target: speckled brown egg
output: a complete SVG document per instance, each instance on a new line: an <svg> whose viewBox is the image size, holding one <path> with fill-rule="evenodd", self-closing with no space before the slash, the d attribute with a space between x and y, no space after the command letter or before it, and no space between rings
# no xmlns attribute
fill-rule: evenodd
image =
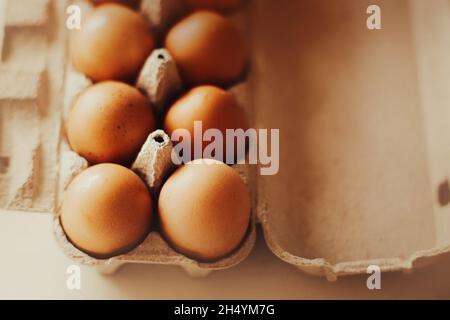
<svg viewBox="0 0 450 320"><path fill-rule="evenodd" d="M109 3L115 3L125 5L130 7L136 9L139 7L141 0L88 0L92 3L97 6L98 5Z"/></svg>
<svg viewBox="0 0 450 320"><path fill-rule="evenodd" d="M227 155L226 132L227 129L237 130L238 129L247 130L247 124L245 115L243 110L238 104L233 95L223 89L213 86L200 86L192 89L173 104L165 116L164 127L167 133L171 135L178 129L184 129L188 132L192 142L191 153L191 160L203 157L205 149L211 142L204 140L202 146L202 155L195 157L194 151L195 133L194 121L201 121L202 129L202 136L207 129L219 129L223 136L223 154L217 154L217 160L225 161ZM242 157L245 150L241 151L237 149L238 143L236 138L233 143L236 147L229 150L234 150L235 154L232 158L237 160Z"/></svg>
<svg viewBox="0 0 450 320"><path fill-rule="evenodd" d="M231 13L241 8L243 4L243 0L186 0L187 4L192 8L197 9L206 9L218 11L224 13Z"/></svg>
<svg viewBox="0 0 450 320"><path fill-rule="evenodd" d="M169 32L166 38L165 44L178 66L183 78L188 85L192 86L204 84L211 84L221 86L226 86L237 80L243 72L246 61L246 54L242 35L229 20L214 12L203 10L193 13L176 24Z"/></svg>
<svg viewBox="0 0 450 320"><path fill-rule="evenodd" d="M67 123L67 134L69 142L73 150L85 158L92 164L109 162L127 165L134 160L150 133L156 129L154 113L149 100L136 89L124 83L112 81L96 83L83 92L78 98L70 111Z"/></svg>
<svg viewBox="0 0 450 320"><path fill-rule="evenodd" d="M71 40L70 53L73 64L80 71L95 81L112 80L133 81L156 45L149 24L140 14L125 6L116 4L105 4L95 8L85 19L80 30L75 31Z"/></svg>
<svg viewBox="0 0 450 320"><path fill-rule="evenodd" d="M60 220L67 237L76 247L94 257L101 258L107 258L129 251L143 240L149 231L152 214L152 200L145 184L134 172L122 166L111 164L101 164L87 169L77 176L70 184L65 192L61 210Z"/></svg>
<svg viewBox="0 0 450 320"><path fill-rule="evenodd" d="M214 160L202 160L182 166L171 175L164 185L160 193L158 205L161 229L165 237L174 248L184 254L195 259L207 261L216 260L229 254L240 245L246 233L250 219L250 199L248 191L242 179L231 167Z"/></svg>

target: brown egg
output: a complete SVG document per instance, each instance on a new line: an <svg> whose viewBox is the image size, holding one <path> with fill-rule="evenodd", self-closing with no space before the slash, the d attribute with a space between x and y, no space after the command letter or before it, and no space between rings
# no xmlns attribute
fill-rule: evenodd
<svg viewBox="0 0 450 320"><path fill-rule="evenodd" d="M123 83L111 81L97 83L87 89L79 96L70 112L67 124L68 139L72 149L93 164L109 162L127 165L134 160L150 133L156 129L155 119L150 102L135 88Z"/></svg>
<svg viewBox="0 0 450 320"><path fill-rule="evenodd" d="M243 4L243 0L186 0L187 4L191 7L195 9L206 9L218 11L224 13L231 13L241 8Z"/></svg>
<svg viewBox="0 0 450 320"><path fill-rule="evenodd" d="M116 4L106 4L95 8L85 19L80 30L75 31L71 43L70 52L73 64L79 70L95 81L114 80L133 81L156 45L148 23L141 15L127 7Z"/></svg>
<svg viewBox="0 0 450 320"><path fill-rule="evenodd" d="M238 174L230 167L222 163L212 160L201 160L181 166L166 182L161 191L158 204L161 229L166 238L174 248L188 256L199 260L210 261L226 256L239 246L245 235L249 224L250 216L250 198L246 186Z"/></svg>
<svg viewBox="0 0 450 320"><path fill-rule="evenodd" d="M222 86L226 86L237 80L243 72L245 65L246 57L243 39L239 31L234 27L232 23L222 16L216 13L204 10L195 12L182 20L173 27L169 32L166 38L165 44L167 48L176 62L183 77L188 85L212 84Z"/></svg>
<svg viewBox="0 0 450 320"><path fill-rule="evenodd" d="M141 0L90 0L90 2L97 6L98 5L109 3L113 3L122 4L136 9L139 7Z"/></svg>
<svg viewBox="0 0 450 320"><path fill-rule="evenodd" d="M134 172L122 166L111 164L101 164L87 169L77 176L71 183L65 192L60 217L63 228L69 240L79 249L97 258L106 258L120 254L130 250L145 238L149 230L152 213L152 200L145 184Z"/></svg>
<svg viewBox="0 0 450 320"><path fill-rule="evenodd" d="M223 136L223 155L217 154L217 160L225 161L226 157L226 129L240 129L247 130L247 125L244 111L239 106L233 95L217 87L211 86L200 86L192 89L172 105L165 117L164 126L166 132L170 135L177 129L186 129L189 133L192 142L191 153L191 160L204 157L203 152L210 142L208 141L203 141L202 148L202 155L195 157L194 150L195 133L194 126L195 121L202 121L202 134L209 129L219 129ZM234 160L242 157L241 153L237 154L238 141L235 138L234 143L235 147L234 151L235 153Z"/></svg>

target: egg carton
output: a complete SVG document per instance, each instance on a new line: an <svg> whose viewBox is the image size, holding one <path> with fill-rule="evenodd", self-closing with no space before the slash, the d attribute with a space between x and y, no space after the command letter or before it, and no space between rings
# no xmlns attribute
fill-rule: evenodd
<svg viewBox="0 0 450 320"><path fill-rule="evenodd" d="M366 9L352 0L310 0L278 2L253 0L247 7L252 19L242 14L232 18L249 34L245 24L251 24L251 72L248 79L234 89L255 128L280 128L281 152L280 173L275 176L259 176L256 168L236 167L245 177L252 193L253 211L252 222L242 246L225 259L206 264L191 260L171 249L155 229L142 244L127 254L104 260L96 260L77 250L66 240L56 215L54 222L56 238L66 253L76 261L93 265L101 271L111 273L124 263L158 263L184 266L192 275L201 275L237 264L249 254L255 240L255 226L261 225L268 248L280 259L307 273L333 280L346 275L365 274L370 266L378 266L382 272L397 271L408 273L437 261L450 253L450 169L449 100L450 65L447 58L450 51L450 33L448 1L437 0L430 4L420 0L383 2L383 30L367 30L361 18ZM92 84L72 68L62 48L66 42L65 9L71 1L23 0L0 1L6 20L0 14L0 138L0 207L43 212L55 211L64 189L77 173L88 165L86 161L71 151L65 139L57 130L75 96ZM173 94L181 89L175 66L166 51L155 51L143 70L139 84L160 111L169 105ZM149 161L134 167L156 193L170 164L164 158L171 147L166 135L159 130L148 140L140 157ZM178 16L177 0L144 0L141 12L153 22L160 36L168 26L165 22ZM53 185L57 179L56 168L59 168L59 192ZM26 1L30 10L17 10ZM45 97L43 88L49 90L49 97ZM41 36L50 30L53 36ZM55 147L61 139L58 153Z"/></svg>
<svg viewBox="0 0 450 320"><path fill-rule="evenodd" d="M255 215L253 215L244 239L237 249L226 257L216 261L207 263L196 261L173 250L158 230L152 230L143 242L130 252L107 259L96 259L77 249L67 238L61 225L58 212L54 217L54 232L58 243L65 253L76 262L96 267L101 273L112 274L121 266L128 263L179 265L193 276L204 276L215 270L225 269L238 264L248 256L254 245L256 237L255 224ZM183 85L175 63L167 50L163 49L156 49L150 55L144 65L137 79L136 87L146 94L154 107L157 114L163 114L173 100L183 92ZM174 169L171 155L173 146L170 137L162 130L157 130L150 134L137 157L131 168L136 173L145 181L153 197L157 197L160 189L168 176ZM180 1L143 1L141 5L141 11L152 23L155 29L159 34L184 11ZM74 177L88 167L88 161L71 150L66 137L61 142L61 151L60 194L62 195ZM93 84L91 81L76 70L69 63L67 72L64 105L64 116L67 117L69 110L80 93ZM246 105L246 86L244 81L229 89L242 106ZM233 167L240 175L245 183L250 187L253 169L249 166L237 164ZM89 11L91 7L81 2L85 13Z"/></svg>

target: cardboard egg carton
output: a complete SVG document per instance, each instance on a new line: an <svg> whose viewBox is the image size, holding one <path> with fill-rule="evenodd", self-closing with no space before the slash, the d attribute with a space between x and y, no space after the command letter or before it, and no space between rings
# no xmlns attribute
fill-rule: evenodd
<svg viewBox="0 0 450 320"><path fill-rule="evenodd" d="M65 45L66 31L64 27L67 1L63 0L54 3L48 0L2 0L0 6L0 207L13 210L20 210L46 212L54 211L56 200L56 183L58 179L58 150L61 122L61 95L66 60Z"/></svg>
<svg viewBox="0 0 450 320"><path fill-rule="evenodd" d="M125 254L108 259L96 259L78 250L66 237L60 222L59 215L56 213L54 220L54 229L57 241L65 253L73 260L80 263L94 266L104 273L112 273L123 264L132 263L179 265L190 274L196 276L206 275L213 270L228 268L237 264L247 257L253 247L256 237L254 216L252 219L246 236L239 248L233 253L221 260L211 263L204 263L193 260L173 250L157 230L152 230L143 242L133 250ZM157 49L151 54L142 70L136 85L145 92L158 111L162 112L169 99L181 91L181 81L174 63L169 53L163 49ZM151 193L156 198L165 180L174 169L171 155L173 146L170 138L163 130L158 130L150 134L137 157L131 168L136 173L145 181ZM62 142L65 146L61 159L60 189L62 194L74 177L88 167L88 162L71 150L65 138ZM69 107L81 92L90 85L90 81L72 68L67 75L72 79L67 83L65 100ZM250 188L251 181L251 168L243 165L236 165L235 168ZM242 98L245 94L245 86L241 84L232 90L242 103Z"/></svg>
<svg viewBox="0 0 450 320"><path fill-rule="evenodd" d="M231 18L246 32L251 57L249 78L234 89L254 128L280 128L280 172L274 176L261 176L257 167L237 166L252 192L254 216L245 240L240 248L225 259L207 264L192 260L171 249L157 231L153 230L144 242L129 253L106 260L94 259L79 251L68 242L55 214L54 224L56 237L65 253L76 261L93 265L108 274L127 263L180 265L193 275L201 275L238 264L250 253L255 239L255 226L261 225L267 245L277 257L307 273L335 280L341 276L366 273L369 266L378 266L382 272L399 271L408 273L434 262L450 252L450 135L450 95L446 86L450 81L450 30L448 1L437 0L430 5L421 0L372 1L383 9L383 30L371 31L365 27L366 4L349 0L317 2L313 0L287 1L281 6L275 1L254 1L247 4L246 13ZM71 151L62 131L56 135L49 127L62 127L66 113L76 95L92 83L72 69L63 48L67 36L63 18L53 22L60 35L43 45L39 32L45 32L45 27L37 27L35 46L46 49L42 56L60 57L62 62L51 67L43 62L23 75L24 55L13 47L27 38L19 33L19 41L11 41L10 34L15 33L29 17L8 18L15 26L2 28L5 23L0 17L0 44L3 48L2 65L15 73L0 72L0 191L0 207L45 211L47 207L57 208L64 190L73 177L87 166L87 162ZM182 88L173 62L166 51L158 50L152 54L143 69L138 85L149 97L160 113ZM166 177L173 169L168 156L172 145L165 132L157 131L150 136L133 168L156 193ZM168 27L160 15L178 17L177 1L144 0L142 9L159 31ZM13 85L15 79L44 79L53 98L42 109L42 87L29 80L22 80L23 86ZM65 16L64 8L69 2L62 0L51 4L56 15ZM36 26L48 20L34 17L27 25ZM50 168L59 168L59 179L52 174ZM33 132L22 132L41 123ZM52 147L55 139L60 143L58 149ZM65 89L58 91L58 83L63 83ZM65 74L65 78L58 82L58 74ZM26 144L20 134L27 134Z"/></svg>
<svg viewBox="0 0 450 320"><path fill-rule="evenodd" d="M211 263L199 262L189 258L173 250L157 230L152 229L144 241L130 252L107 259L96 259L80 251L67 239L60 223L59 214L54 216L54 229L57 241L65 253L76 262L93 266L103 273L109 274L115 272L120 266L130 263L180 265L192 276L203 276L214 270L229 268L239 263L248 256L254 245L256 236L255 225L255 216L253 215L246 235L239 247L227 257ZM147 59L137 79L136 87L146 94L154 107L157 114L163 114L173 100L183 93L183 85L175 63L169 53L164 49L155 49ZM160 190L166 179L175 168L172 161L171 156L173 146L169 136L163 130L158 130L150 134L137 157L131 168L134 172L138 174L147 185L154 198L158 196ZM88 167L88 162L71 150L67 141L63 134L61 142L61 153L59 194L63 195L64 191L76 175ZM168 27L164 23L171 16L177 17L184 8L179 2L169 1L142 1L141 12L157 26L158 32ZM93 84L90 80L73 68L69 63L67 67L64 103L64 112L65 118L77 97L87 88ZM247 104L246 97L247 88L245 83L241 83L230 89L242 107ZM252 168L244 165L233 166L247 185L251 188ZM84 13L91 9L84 3ZM160 19L160 14L166 18ZM59 202L63 200L61 196Z"/></svg>

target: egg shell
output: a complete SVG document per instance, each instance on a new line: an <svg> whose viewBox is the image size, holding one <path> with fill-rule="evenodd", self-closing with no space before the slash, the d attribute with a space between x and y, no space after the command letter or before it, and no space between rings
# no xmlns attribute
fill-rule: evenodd
<svg viewBox="0 0 450 320"><path fill-rule="evenodd" d="M187 4L192 8L197 9L204 9L215 10L219 12L226 13L231 13L237 10L242 7L244 0L186 0Z"/></svg>
<svg viewBox="0 0 450 320"><path fill-rule="evenodd" d="M211 86L200 86L192 89L173 104L167 113L165 118L164 125L166 132L170 135L177 129L186 129L189 133L192 142L191 153L192 159L194 159L194 142L195 137L194 122L201 121L203 132L209 129L216 129L220 130L223 136L223 150L225 156L226 146L226 129L240 129L247 130L247 121L243 110L238 104L236 100L232 94L217 87ZM237 154L237 138L233 141L235 146L234 150L235 154L234 158L241 158L242 154ZM210 142L204 140L202 152Z"/></svg>
<svg viewBox="0 0 450 320"><path fill-rule="evenodd" d="M158 40L162 40L166 34L168 29L181 18L186 15L187 9L184 0L142 0L140 6L140 12L151 24L156 36Z"/></svg>
<svg viewBox="0 0 450 320"><path fill-rule="evenodd" d="M191 86L206 84L211 84L225 87L236 81L243 73L246 61L246 52L243 37L234 25L224 17L214 12L205 10L200 10L189 15L175 25L169 32L164 44L176 62L184 81Z"/></svg>
<svg viewBox="0 0 450 320"><path fill-rule="evenodd" d="M142 180L130 170L124 167L112 164L101 164L87 169L77 176L71 183L65 192L61 212L60 219L66 235L77 248L97 258L107 258L130 250L145 238L149 230L152 216L152 201L148 189Z"/></svg>
<svg viewBox="0 0 450 320"><path fill-rule="evenodd" d="M112 81L106 81L94 85L85 90L78 98L70 111L67 126L68 139L72 149L93 164L109 162L127 165L134 160L150 133L156 129L155 117L149 100L136 89L124 83Z"/></svg>
<svg viewBox="0 0 450 320"><path fill-rule="evenodd" d="M71 59L75 67L94 81L113 80L134 81L145 61L155 47L155 41L149 24L143 16L129 8L120 4L109 3L97 7L90 12L84 21L80 30L73 31L70 48Z"/></svg>
<svg viewBox="0 0 450 320"><path fill-rule="evenodd" d="M175 171L164 184L160 194L158 206L161 230L168 241L174 248L184 254L199 260L208 261L216 260L229 254L238 247L245 235L249 225L250 217L250 197L247 189L241 178L233 169L222 163L214 160L201 160L186 164Z"/></svg>

